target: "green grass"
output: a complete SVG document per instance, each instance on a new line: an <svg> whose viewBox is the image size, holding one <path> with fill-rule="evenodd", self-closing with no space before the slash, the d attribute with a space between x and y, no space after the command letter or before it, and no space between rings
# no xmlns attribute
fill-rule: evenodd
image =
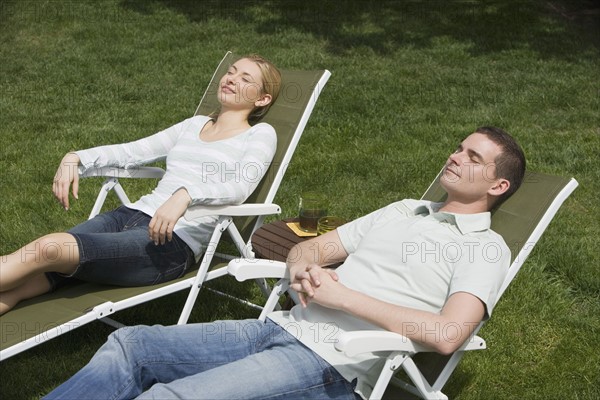
<svg viewBox="0 0 600 400"><path fill-rule="evenodd" d="M600 231L600 166L600 37L593 14L580 11L598 4L590 1L424 1L342 2L322 0L271 2L131 0L85 1L29 1L0 2L0 163L2 200L0 204L0 253L4 254L45 233L64 230L86 218L96 194L98 180L83 181L79 200L65 213L52 198L51 185L56 166L66 151L108 143L118 143L145 136L192 115L211 74L225 51L262 54L286 69L328 68L333 74L316 107L276 199L286 217L295 215L299 193L317 187L335 200L331 211L349 220L401 198L420 196L458 141L480 124L499 125L513 134L525 148L531 170L575 177L581 185L565 204L481 332L490 348L467 355L444 391L453 399L595 399L600 397L600 356L596 346L600 324L600 259L596 244ZM0 396L6 399L31 399L47 392L83 366L111 330L95 322L0 364ZM179 294L119 314L118 319L126 323L175 323L171 310L179 308L184 298ZM248 317L256 314L204 291L192 321ZM149 190L152 183L135 183L128 186L133 198ZM257 298L253 287L220 282Z"/></svg>

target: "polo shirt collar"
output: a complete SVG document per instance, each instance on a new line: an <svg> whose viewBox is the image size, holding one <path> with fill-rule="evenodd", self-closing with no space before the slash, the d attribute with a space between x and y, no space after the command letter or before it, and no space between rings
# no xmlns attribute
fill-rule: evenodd
<svg viewBox="0 0 600 400"><path fill-rule="evenodd" d="M414 211L415 215L429 215L442 222L447 222L456 226L462 234L467 234L473 232L484 231L490 229L491 225L491 213L487 212L472 214L459 214L443 212L438 211L444 203L429 202L418 207Z"/></svg>

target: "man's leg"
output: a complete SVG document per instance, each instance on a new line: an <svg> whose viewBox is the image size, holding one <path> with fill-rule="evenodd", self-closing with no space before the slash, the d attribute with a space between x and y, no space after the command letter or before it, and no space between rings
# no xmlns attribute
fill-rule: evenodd
<svg viewBox="0 0 600 400"><path fill-rule="evenodd" d="M107 343L99 350L90 363L65 383L48 395L47 399L60 398L105 398L118 399L133 398L148 390L139 398L246 398L333 397L354 399L353 385L344 380L332 367L272 322L248 321L217 321L213 323L167 327L136 327L121 329L112 334Z"/></svg>
<svg viewBox="0 0 600 400"><path fill-rule="evenodd" d="M108 340L85 367L47 396L47 399L62 398L97 398L124 399L133 398L157 383L166 383L205 371L212 368L235 361L256 351L257 343L266 340L265 323L256 320L244 321L218 321L208 324L195 324L165 327L159 326L149 327L141 326L122 328L111 334Z"/></svg>
<svg viewBox="0 0 600 400"><path fill-rule="evenodd" d="M359 398L354 392L355 384L348 382L329 364L277 325L268 321L264 330L258 334L254 353L238 360L223 364L199 373L167 383L157 383L136 399L148 399L261 399L326 399L330 398L355 400ZM251 330L255 327L248 327L242 337L245 341L253 337Z"/></svg>

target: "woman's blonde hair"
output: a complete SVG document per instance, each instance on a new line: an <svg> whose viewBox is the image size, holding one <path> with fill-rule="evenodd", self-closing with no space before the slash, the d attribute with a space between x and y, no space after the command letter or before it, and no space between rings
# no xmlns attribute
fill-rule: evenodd
<svg viewBox="0 0 600 400"><path fill-rule="evenodd" d="M281 86L281 73L275 66L275 65L261 56L253 54L239 58L242 59L247 59L257 64L261 71L262 79L262 95L267 94L271 96L271 102L265 106L254 107L248 118L250 124L253 124L259 121L267 112L272 105L276 100L279 94Z"/></svg>

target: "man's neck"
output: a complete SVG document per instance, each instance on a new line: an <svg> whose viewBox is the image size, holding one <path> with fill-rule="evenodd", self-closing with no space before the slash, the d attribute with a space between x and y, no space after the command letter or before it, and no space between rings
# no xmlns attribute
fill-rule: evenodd
<svg viewBox="0 0 600 400"><path fill-rule="evenodd" d="M445 212L459 214L473 214L487 212L490 210L487 199L480 199L475 201L467 202L448 198L439 210L441 212Z"/></svg>

